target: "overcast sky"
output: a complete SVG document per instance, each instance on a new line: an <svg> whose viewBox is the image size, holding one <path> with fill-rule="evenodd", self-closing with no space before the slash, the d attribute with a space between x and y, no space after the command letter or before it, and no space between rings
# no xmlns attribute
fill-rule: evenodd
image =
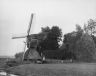
<svg viewBox="0 0 96 76"><path fill-rule="evenodd" d="M62 29L63 33L67 33L72 31L75 30L75 24L81 24L79 25L83 26L83 24L87 22L87 20L91 18L94 19L96 18L96 0L0 0L0 55L13 55L17 52L23 51L24 43L23 44L24 39L17 39L12 40L11 38L13 34L17 34L26 33L27 29L29 24L30 18L31 13L35 13L34 20L34 24L32 26L31 32L34 33L38 33L40 31L41 27L57 25Z"/></svg>

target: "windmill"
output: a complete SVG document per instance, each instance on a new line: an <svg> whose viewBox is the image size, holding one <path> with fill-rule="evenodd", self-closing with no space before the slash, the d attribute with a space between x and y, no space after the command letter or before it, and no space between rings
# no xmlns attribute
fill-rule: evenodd
<svg viewBox="0 0 96 76"><path fill-rule="evenodd" d="M28 35L20 36L13 36L12 39L13 39L25 38L26 39L24 43L25 44L24 49L23 58L22 58L24 61L25 50L26 52L26 47L28 44L30 36L30 32L32 24L32 19L33 21L34 14L32 12L30 22L28 27L27 34ZM32 39L30 40L35 41L39 42L38 41L38 39L34 38L34 35L36 34L31 34ZM30 45L29 44L29 46L30 46Z"/></svg>

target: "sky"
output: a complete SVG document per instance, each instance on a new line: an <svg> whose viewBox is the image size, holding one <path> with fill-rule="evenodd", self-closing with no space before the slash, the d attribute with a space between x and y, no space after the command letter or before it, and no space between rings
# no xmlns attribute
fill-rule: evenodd
<svg viewBox="0 0 96 76"><path fill-rule="evenodd" d="M47 26L52 27L54 25L56 25L60 27L62 29L63 33L63 34L74 31L75 29L75 25L79 23L82 28L85 22L86 23L90 18L92 19L96 19L96 0L0 0L0 55L4 55L13 56L15 53L23 51L24 45L24 40L26 39L12 39L12 36L17 34L18 35L25 33L26 34L30 20L31 13L34 13L33 22L31 30L31 33L36 33L40 32L42 26L43 27Z"/></svg>

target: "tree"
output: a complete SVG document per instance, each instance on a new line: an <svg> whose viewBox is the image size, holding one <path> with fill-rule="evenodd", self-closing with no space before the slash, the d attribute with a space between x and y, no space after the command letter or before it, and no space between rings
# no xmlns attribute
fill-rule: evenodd
<svg viewBox="0 0 96 76"><path fill-rule="evenodd" d="M53 26L50 30L47 36L47 39L45 41L46 45L45 46L46 48L44 49L51 50L55 50L59 48L59 44L58 44L60 41L62 36L62 32L60 28L57 26Z"/></svg>
<svg viewBox="0 0 96 76"><path fill-rule="evenodd" d="M42 34L43 33L46 32L46 33L50 31L50 29L47 25L47 27L44 28L43 26L41 29Z"/></svg>
<svg viewBox="0 0 96 76"><path fill-rule="evenodd" d="M68 33L64 35L63 44L64 46L61 46L61 48L63 48L63 49L60 49L64 51L63 55L64 59L75 59L75 55L74 54L76 54L74 52L76 41L80 38L79 35L77 36L77 32L71 32L71 33ZM64 48L63 47L64 47Z"/></svg>
<svg viewBox="0 0 96 76"><path fill-rule="evenodd" d="M94 41L96 47L96 36L93 35L91 36Z"/></svg>
<svg viewBox="0 0 96 76"><path fill-rule="evenodd" d="M53 26L51 29L51 30L48 35L48 43L49 49L55 50L59 48L59 44L57 44L61 41L62 33L61 29L57 26Z"/></svg>
<svg viewBox="0 0 96 76"><path fill-rule="evenodd" d="M18 58L22 58L23 56L23 52L18 52L20 53L16 53L15 56L16 60Z"/></svg>
<svg viewBox="0 0 96 76"><path fill-rule="evenodd" d="M22 61L24 52L18 52L20 53L16 53L15 56L16 61L20 63Z"/></svg>
<svg viewBox="0 0 96 76"><path fill-rule="evenodd" d="M85 31L90 35L92 35L90 36L94 35L95 32L96 34L96 20L91 19L89 20L88 20L87 24L84 25L84 31Z"/></svg>
<svg viewBox="0 0 96 76"><path fill-rule="evenodd" d="M89 62L94 60L95 58L96 60L96 46L95 41L96 43L96 37L92 35L91 37L88 33L79 32L81 31L75 31L77 32L73 32L65 34L64 37L63 44L64 48L62 50L64 51L63 56L64 58L65 56L65 59L71 58L76 60L79 61L77 60L81 61L85 61Z"/></svg>
<svg viewBox="0 0 96 76"><path fill-rule="evenodd" d="M83 30L79 24L76 24L76 31L79 32L83 32Z"/></svg>
<svg viewBox="0 0 96 76"><path fill-rule="evenodd" d="M61 41L62 33L61 29L57 26L53 26L52 28L46 27L42 29L42 33L47 31L46 35L47 33L47 35L46 39L41 41L39 44L40 49L39 52L42 52L46 50L50 51L57 50L59 47L59 42ZM47 53L46 51L45 53Z"/></svg>
<svg viewBox="0 0 96 76"><path fill-rule="evenodd" d="M63 55L65 59L69 59L67 58L71 59L69 58L73 59L76 59L76 54L75 56L76 52L75 54L76 43L81 37L83 33L83 31L80 25L76 25L76 31L74 31L70 33L65 34L64 36L63 43L60 49L64 51L64 55Z"/></svg>
<svg viewBox="0 0 96 76"><path fill-rule="evenodd" d="M95 58L96 60L96 49L95 44L93 39L90 35L86 34L83 34L81 38L76 42L76 46L74 52L75 50L76 60L82 61L86 61L89 62L94 60Z"/></svg>

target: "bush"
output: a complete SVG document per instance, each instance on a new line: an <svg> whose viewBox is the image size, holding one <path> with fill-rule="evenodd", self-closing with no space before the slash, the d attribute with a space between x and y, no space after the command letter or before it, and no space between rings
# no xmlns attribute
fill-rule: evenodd
<svg viewBox="0 0 96 76"><path fill-rule="evenodd" d="M22 63L21 62L23 58L23 52L20 52L15 54L15 58L18 63Z"/></svg>
<svg viewBox="0 0 96 76"><path fill-rule="evenodd" d="M17 66L18 64L16 60L9 60L11 61L7 61L6 64L7 65L10 67Z"/></svg>

